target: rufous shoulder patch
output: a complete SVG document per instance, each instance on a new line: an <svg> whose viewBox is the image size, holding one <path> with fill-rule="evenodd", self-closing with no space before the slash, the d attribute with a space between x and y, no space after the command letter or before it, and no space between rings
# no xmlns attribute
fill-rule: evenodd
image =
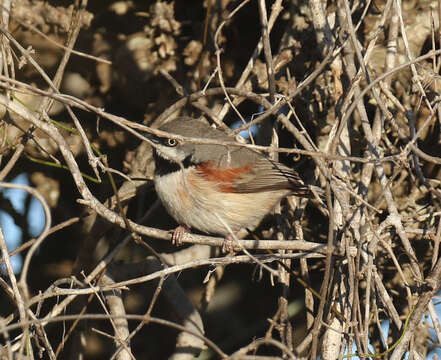
<svg viewBox="0 0 441 360"><path fill-rule="evenodd" d="M222 192L236 192L233 186L234 180L241 175L246 173L250 171L251 164L242 167L236 168L216 168L213 162L208 162L206 163L197 165L196 169L206 180L215 182L219 183L219 186Z"/></svg>

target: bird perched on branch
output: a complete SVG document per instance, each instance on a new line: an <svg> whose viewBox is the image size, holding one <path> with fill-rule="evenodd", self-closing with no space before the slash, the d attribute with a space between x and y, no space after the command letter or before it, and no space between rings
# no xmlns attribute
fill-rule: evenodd
<svg viewBox="0 0 441 360"><path fill-rule="evenodd" d="M232 236L243 228L255 228L265 215L269 213L282 198L288 195L310 198L314 197L312 187L305 185L297 172L278 162L272 160L260 153L251 149L239 146L208 144L199 144L163 136L147 135L155 145L154 149L155 171L154 182L157 193L167 211L180 225L173 233L172 240L175 244L180 244L183 232L191 228L207 233L225 236L231 245ZM185 117L181 117L166 123L159 128L162 131L186 137L212 139L221 142L236 142L235 138L218 129L213 128L204 121Z"/></svg>

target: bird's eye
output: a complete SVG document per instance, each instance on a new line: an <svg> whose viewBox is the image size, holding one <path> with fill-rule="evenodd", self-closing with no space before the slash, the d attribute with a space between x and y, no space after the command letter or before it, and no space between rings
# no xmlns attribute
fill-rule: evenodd
<svg viewBox="0 0 441 360"><path fill-rule="evenodd" d="M179 142L175 139L168 139L167 141L167 145L171 147L175 147L178 143Z"/></svg>

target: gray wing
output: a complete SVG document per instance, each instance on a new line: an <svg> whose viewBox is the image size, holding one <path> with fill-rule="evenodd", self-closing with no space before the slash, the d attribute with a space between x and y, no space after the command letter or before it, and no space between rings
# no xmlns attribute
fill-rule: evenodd
<svg viewBox="0 0 441 360"><path fill-rule="evenodd" d="M297 172L279 163L266 158L262 156L257 161L249 172L242 174L236 178L233 184L233 188L236 192L243 193L250 193L263 191L280 190L291 190L294 195L308 198L313 197L313 195L309 187L304 184Z"/></svg>
<svg viewBox="0 0 441 360"><path fill-rule="evenodd" d="M263 154L248 148L239 147L228 150L224 147L218 149L218 167L223 168L248 169L248 171L238 172L238 176L234 177L232 190L239 193L254 193L263 191L280 190L290 190L295 195L310 198L314 197L309 187L303 183L303 181L296 171L278 162L272 160Z"/></svg>

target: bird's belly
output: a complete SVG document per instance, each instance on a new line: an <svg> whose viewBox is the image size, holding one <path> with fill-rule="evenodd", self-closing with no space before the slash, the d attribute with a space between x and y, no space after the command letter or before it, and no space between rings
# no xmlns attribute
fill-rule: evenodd
<svg viewBox="0 0 441 360"><path fill-rule="evenodd" d="M155 188L158 195L167 211L177 222L199 230L206 233L225 235L243 228L253 228L258 225L264 216L271 211L274 207L289 191L272 191L256 193L240 193L222 192L217 185L195 175L194 169L188 168L181 172L176 172L155 178Z"/></svg>

